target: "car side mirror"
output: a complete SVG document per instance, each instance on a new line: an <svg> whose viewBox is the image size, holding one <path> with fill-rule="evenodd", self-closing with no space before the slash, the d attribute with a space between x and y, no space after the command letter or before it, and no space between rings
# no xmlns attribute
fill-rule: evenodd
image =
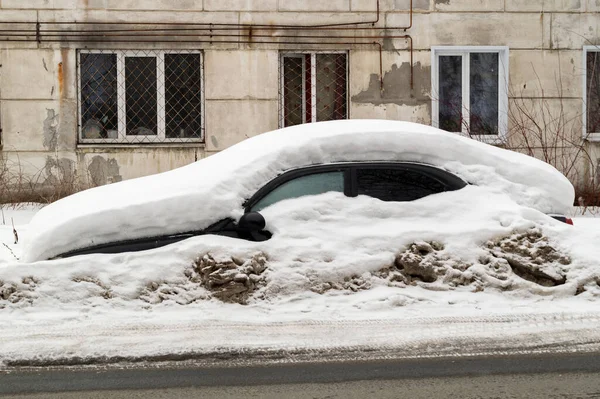
<svg viewBox="0 0 600 399"><path fill-rule="evenodd" d="M265 229L266 223L264 217L260 213L256 212L250 212L244 214L240 219L238 223L238 228L245 231L254 232L260 231Z"/></svg>

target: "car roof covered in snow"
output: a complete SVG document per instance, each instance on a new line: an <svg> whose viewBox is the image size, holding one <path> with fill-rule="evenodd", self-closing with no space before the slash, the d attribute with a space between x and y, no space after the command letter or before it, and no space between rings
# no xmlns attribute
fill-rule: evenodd
<svg viewBox="0 0 600 399"><path fill-rule="evenodd" d="M343 120L300 125L273 131L247 139L221 152L186 166L167 172L89 189L60 200L42 209L30 223L22 260L26 262L48 259L69 251L118 241L200 230L224 218L241 216L244 202L261 187L284 171L314 164L356 161L402 161L421 162L441 167L474 184L494 187L510 196L518 203L548 213L565 213L574 201L574 187L563 175L550 165L528 156L499 148L424 125L406 122L377 120Z"/></svg>

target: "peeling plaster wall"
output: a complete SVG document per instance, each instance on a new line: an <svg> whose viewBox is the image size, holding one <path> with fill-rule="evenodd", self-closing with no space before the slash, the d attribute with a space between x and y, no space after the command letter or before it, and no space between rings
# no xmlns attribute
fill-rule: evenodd
<svg viewBox="0 0 600 399"><path fill-rule="evenodd" d="M6 43L0 43L0 114L3 131L3 158L21 166L20 172L33 176L44 184L72 179L91 185L104 184L168 170L210 155L246 138L279 127L279 50L293 50L290 46L231 44L216 45L125 43L103 43L96 46L79 43ZM518 115L524 102L547 112L559 109L571 116L568 128L575 138L581 130L582 92L582 46L600 43L600 2L596 0L414 0L413 27L405 32L385 28L409 24L409 0L381 0L381 17L376 26L382 34L411 34L414 43L413 88L410 87L411 66L407 39L384 40L382 56L383 77L380 76L379 54L375 46L349 46L349 113L351 118L382 118L431 123L431 47L445 45L509 46L510 64L510 111ZM185 146L125 147L78 145L78 110L76 49L87 48L203 49L204 63L206 144ZM342 0L320 1L292 0L186 0L176 1L154 0L43 0L38 1L2 0L0 4L0 20L104 21L109 20L177 22L270 23L318 24L340 21L371 20L374 16L375 0ZM583 175L596 168L596 164L576 166ZM590 154L600 154L598 144L588 143ZM332 50L330 46L312 46L313 50Z"/></svg>

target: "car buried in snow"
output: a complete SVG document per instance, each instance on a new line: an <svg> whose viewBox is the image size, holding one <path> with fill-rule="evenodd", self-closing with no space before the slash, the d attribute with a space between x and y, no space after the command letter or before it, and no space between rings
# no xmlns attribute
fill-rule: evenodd
<svg viewBox="0 0 600 399"><path fill-rule="evenodd" d="M269 222L261 215L262 210L280 201L335 191L351 197L366 195L384 201L413 201L443 192L460 190L469 184L490 187L509 196L517 203L567 222L571 221L564 216L573 204L574 190L570 182L552 166L528 156L496 147L428 126L406 122L375 120L343 120L300 125L277 130L247 139L219 153L172 171L89 189L60 200L42 209L31 222L22 260L28 262L95 253L115 253L153 249L198 235L213 234L257 241L270 239Z"/></svg>

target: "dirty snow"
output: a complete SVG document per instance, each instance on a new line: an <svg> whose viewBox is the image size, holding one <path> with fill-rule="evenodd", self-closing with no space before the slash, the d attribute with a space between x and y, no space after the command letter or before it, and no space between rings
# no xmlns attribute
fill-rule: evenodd
<svg viewBox="0 0 600 399"><path fill-rule="evenodd" d="M368 121L316 124L262 135L190 166L161 175L119 183L84 192L41 209L28 225L26 219L35 209L11 210L22 243L14 244L11 224L0 227L0 316L5 328L0 337L0 366L102 360L107 361L191 353L292 349L333 351L337 348L402 348L402 356L418 356L449 351L465 354L492 350L550 348L589 348L600 343L600 312L597 305L600 298L600 218L572 227L544 215L548 212L570 212L574 193L571 184L551 167L536 160L419 125ZM358 160L400 160L431 163L452 171L473 184L460 190L432 195L413 202L391 203L364 196L349 198L336 192L281 201L261 210L274 237L264 242L251 242L219 236L200 236L154 250L136 253L100 254L30 263L80 246L142 235L200 229L210 222L226 217L240 217L242 201L283 170L313 163Z"/></svg>
<svg viewBox="0 0 600 399"><path fill-rule="evenodd" d="M551 166L531 157L498 148L423 125L405 122L374 120L345 120L302 125L267 133L248 139L226 150L190 165L163 174L125 181L81 192L45 207L32 221L23 256L25 262L47 259L71 250L121 240L198 230L227 217L238 218L242 215L242 202L283 171L312 164L351 161L407 161L422 162L442 167L481 187L489 187L485 195L504 194L519 204L540 210L545 213L563 213L573 205L574 191L568 180Z"/></svg>
<svg viewBox="0 0 600 399"><path fill-rule="evenodd" d="M0 364L11 365L94 358L121 359L188 353L211 353L233 348L238 351L290 349L329 350L343 346L403 348L402 356L432 354L433 348L465 354L508 347L520 349L550 347L572 350L578 345L588 349L600 339L591 332L600 330L600 312L596 309L600 298L600 219L593 219L585 227L571 226L556 221L538 211L516 204L510 196L487 187L469 186L462 190L438 194L409 203L389 203L363 196L351 199L335 193L282 201L263 210L274 237L269 241L256 243L216 236L201 236L151 251L111 255L94 255L26 264L12 261L8 253L2 255L4 263L0 265L0 315L6 328L0 338ZM1 228L2 240L18 255L20 245L12 245L12 227ZM31 225L21 227L25 236L31 232ZM525 272L512 265L525 265ZM440 343L453 341L451 348ZM406 335L397 335L401 326Z"/></svg>

